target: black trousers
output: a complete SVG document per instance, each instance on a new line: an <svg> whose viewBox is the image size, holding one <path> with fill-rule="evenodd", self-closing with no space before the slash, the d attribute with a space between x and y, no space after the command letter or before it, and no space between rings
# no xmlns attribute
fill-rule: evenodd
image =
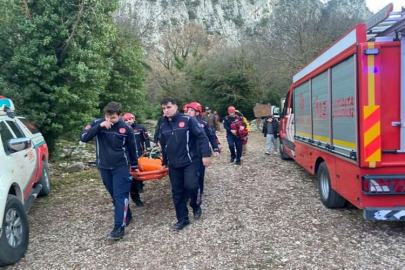
<svg viewBox="0 0 405 270"><path fill-rule="evenodd" d="M231 154L231 158L235 159L235 157L237 161L240 161L242 154L242 143L241 139L233 135L229 135L228 133L227 138L227 140L229 148ZM236 149L236 154L235 151L235 147Z"/></svg>
<svg viewBox="0 0 405 270"><path fill-rule="evenodd" d="M189 219L187 204L188 200L191 199L190 206L194 209L198 207L197 200L197 196L200 185L199 184L199 168L200 162L195 162L183 167L177 168L170 166L169 169L169 174L170 180L172 187L172 196L177 218L179 222Z"/></svg>
<svg viewBox="0 0 405 270"><path fill-rule="evenodd" d="M132 182L131 186L130 193L132 200L139 200L140 198L139 188L144 185L143 182L144 181L141 181L133 179Z"/></svg>

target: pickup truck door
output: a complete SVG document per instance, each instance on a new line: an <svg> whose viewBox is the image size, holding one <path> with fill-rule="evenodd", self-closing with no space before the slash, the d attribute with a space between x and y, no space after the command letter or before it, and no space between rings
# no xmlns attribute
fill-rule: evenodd
<svg viewBox="0 0 405 270"><path fill-rule="evenodd" d="M38 165L36 153L35 149L34 149L33 145L26 149L17 152L11 153L9 155L20 169L21 171L21 175L20 179L21 181L21 185L24 189L24 195L26 195L26 190L29 186L29 184L33 182L35 177L36 168ZM5 123L13 134L15 138L27 138L27 137L18 126L15 121L11 120L6 120Z"/></svg>

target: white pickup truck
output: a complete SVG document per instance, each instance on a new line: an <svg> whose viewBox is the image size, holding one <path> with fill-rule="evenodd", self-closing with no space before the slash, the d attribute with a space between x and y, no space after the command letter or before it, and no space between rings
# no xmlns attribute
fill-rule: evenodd
<svg viewBox="0 0 405 270"><path fill-rule="evenodd" d="M23 257L27 249L29 241L29 227L27 213L37 196L47 196L51 191L48 169L48 150L47 145L42 135L34 125L24 118L15 116L13 101L0 95L0 211L0 266L4 266L16 263Z"/></svg>

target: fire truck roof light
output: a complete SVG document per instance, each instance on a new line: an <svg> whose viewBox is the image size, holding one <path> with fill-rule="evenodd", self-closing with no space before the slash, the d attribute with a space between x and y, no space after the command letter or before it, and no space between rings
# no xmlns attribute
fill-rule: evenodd
<svg viewBox="0 0 405 270"><path fill-rule="evenodd" d="M378 48L374 48L370 49L365 49L363 53L366 55L378 55L380 51L380 49Z"/></svg>

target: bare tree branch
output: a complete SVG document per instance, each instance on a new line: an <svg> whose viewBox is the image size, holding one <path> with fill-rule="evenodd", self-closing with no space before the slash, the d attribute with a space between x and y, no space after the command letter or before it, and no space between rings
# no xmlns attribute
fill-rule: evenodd
<svg viewBox="0 0 405 270"><path fill-rule="evenodd" d="M76 30L81 20L81 17L83 13L84 9L84 1L86 0L82 0L81 4L80 5L78 15L76 20L73 26L72 31L67 40L63 46L61 51L60 58L62 60L66 54L69 47L73 39L76 32Z"/></svg>

